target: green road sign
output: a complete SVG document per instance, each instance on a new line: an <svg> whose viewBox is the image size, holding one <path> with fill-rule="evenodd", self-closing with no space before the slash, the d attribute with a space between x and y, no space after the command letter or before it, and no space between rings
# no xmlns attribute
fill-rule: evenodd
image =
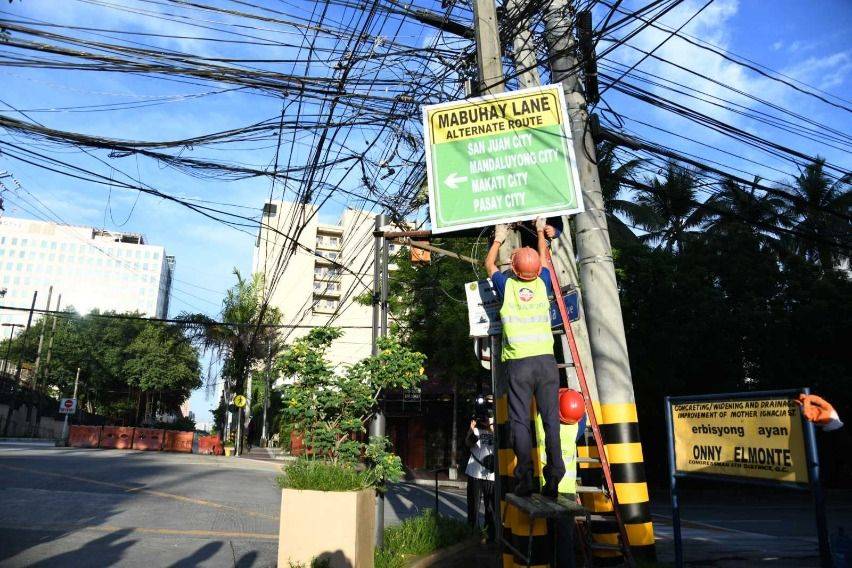
<svg viewBox="0 0 852 568"><path fill-rule="evenodd" d="M539 87L424 107L424 130L426 145L430 214L433 232L437 233L531 219L540 216L569 215L584 211L568 123L564 95L560 84Z"/></svg>

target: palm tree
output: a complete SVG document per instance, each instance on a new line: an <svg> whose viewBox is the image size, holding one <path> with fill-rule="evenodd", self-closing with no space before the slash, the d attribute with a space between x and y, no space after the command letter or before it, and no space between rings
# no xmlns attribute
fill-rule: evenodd
<svg viewBox="0 0 852 568"><path fill-rule="evenodd" d="M852 183L852 174L848 173L836 180L829 178L824 171L825 159L819 158L806 166L795 179L792 187L795 198L790 200L785 212L789 219L789 226L799 234L793 243L794 250L804 258L820 265L823 270L830 269L842 258L837 245L843 245L848 248L850 244L850 223L848 219L852 210L852 193L849 188Z"/></svg>
<svg viewBox="0 0 852 568"><path fill-rule="evenodd" d="M639 238L645 242L656 243L658 247L662 246L669 252L682 250L685 241L691 238L702 225L706 217L706 212L697 201L697 178L693 171L673 161L669 161L662 179L655 177L646 179L647 188L640 189L636 202L640 206L632 211L633 220L647 232Z"/></svg>
<svg viewBox="0 0 852 568"><path fill-rule="evenodd" d="M257 273L250 280L242 277L239 271L234 269L236 284L227 291L218 322L204 314L182 313L178 318L187 335L205 351L223 361L221 375L225 385L223 392L224 399L233 394L244 394L246 389L246 379L252 368L266 357L269 347L277 335L277 327L282 317L280 310L267 304L263 276Z"/></svg>
<svg viewBox="0 0 852 568"><path fill-rule="evenodd" d="M634 170L642 163L642 159L634 158L621 163L615 153L617 146L609 141L602 141L596 148L597 167L611 240L615 248L619 248L619 244L624 244L638 240L634 232L618 215L622 215L632 220L637 213L638 205L631 201L620 198L623 187L623 179L632 179Z"/></svg>
<svg viewBox="0 0 852 568"><path fill-rule="evenodd" d="M720 191L705 202L703 208L708 220L706 227L708 234L715 236L743 236L756 241L759 246L765 246L778 251L781 245L781 240L778 235L778 231L771 230L783 224L783 211L786 203L780 198L758 190L760 178L756 176L751 184L745 185L729 178L720 183Z"/></svg>

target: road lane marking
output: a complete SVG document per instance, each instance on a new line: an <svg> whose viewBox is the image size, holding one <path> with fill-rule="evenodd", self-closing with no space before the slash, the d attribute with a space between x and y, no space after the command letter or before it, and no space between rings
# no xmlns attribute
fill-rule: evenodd
<svg viewBox="0 0 852 568"><path fill-rule="evenodd" d="M47 472L40 470L0 464L0 468L29 473L78 481L115 488L121 489L129 493L142 493L163 498L167 498L213 508L232 511L249 516L258 517L279 521L278 516L243 509L236 507L202 499L192 498L176 494L149 489L145 486L136 487L78 476L53 472Z"/></svg>
<svg viewBox="0 0 852 568"><path fill-rule="evenodd" d="M196 537L256 540L278 540L278 534L230 531L216 531L185 529L148 528L144 527L121 527L110 525L93 525L87 526L73 525L46 524L42 525L0 525L3 530L64 531L89 531L111 533L124 531L128 536L134 533L153 534L167 536L191 536Z"/></svg>

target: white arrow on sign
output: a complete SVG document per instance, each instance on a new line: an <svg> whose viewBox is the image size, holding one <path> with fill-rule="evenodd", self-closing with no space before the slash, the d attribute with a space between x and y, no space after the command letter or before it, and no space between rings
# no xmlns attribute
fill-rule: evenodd
<svg viewBox="0 0 852 568"><path fill-rule="evenodd" d="M453 171L444 181L445 185L454 190L458 188L458 184L465 182L469 179L465 176L460 176Z"/></svg>

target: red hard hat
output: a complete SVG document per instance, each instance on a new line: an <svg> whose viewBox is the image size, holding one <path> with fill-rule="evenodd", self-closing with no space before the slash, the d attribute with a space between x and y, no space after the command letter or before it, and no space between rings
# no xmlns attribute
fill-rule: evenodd
<svg viewBox="0 0 852 568"><path fill-rule="evenodd" d="M516 276L522 280L529 281L533 280L538 277L541 271L541 261L538 253L533 249L529 247L514 249L511 259L512 268Z"/></svg>
<svg viewBox="0 0 852 568"><path fill-rule="evenodd" d="M585 403L582 395L578 391L567 388L559 388L559 407L560 421L564 424L576 424L582 419L585 413Z"/></svg>

